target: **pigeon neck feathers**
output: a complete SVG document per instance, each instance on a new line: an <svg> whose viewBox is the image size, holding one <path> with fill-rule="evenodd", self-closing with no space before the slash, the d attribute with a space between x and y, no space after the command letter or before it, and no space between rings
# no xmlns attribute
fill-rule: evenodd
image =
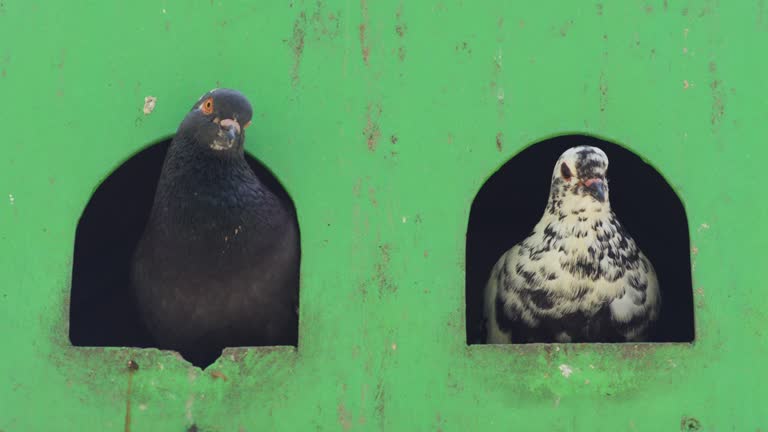
<svg viewBox="0 0 768 432"><path fill-rule="evenodd" d="M529 238L524 241L524 245L540 244L551 250L563 252L566 256L558 258L559 266L575 276L596 280L603 277L613 280L623 276L625 270L639 266L639 249L618 220L611 208L608 195L607 158L603 152L593 147L576 147L565 152L558 161L554 170L549 198L545 212ZM594 198L586 184L586 180L597 178L604 182L605 201ZM616 266L609 271L600 262L607 256ZM570 168L562 169L563 164Z"/></svg>
<svg viewBox="0 0 768 432"><path fill-rule="evenodd" d="M192 226L197 232L204 227L214 235L219 230L231 231L240 226L258 227L269 238L268 231L275 228L270 224L279 219L271 216L282 213L282 208L276 197L266 189L250 168L242 152L217 152L177 134L168 151L157 190L151 218L156 223L182 231Z"/></svg>

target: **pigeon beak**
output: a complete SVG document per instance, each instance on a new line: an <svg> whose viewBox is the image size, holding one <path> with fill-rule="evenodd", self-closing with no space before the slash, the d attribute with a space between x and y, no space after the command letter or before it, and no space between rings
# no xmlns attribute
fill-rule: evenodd
<svg viewBox="0 0 768 432"><path fill-rule="evenodd" d="M237 135L237 133L233 126L229 128L227 128L225 133L229 141L233 141L236 139Z"/></svg>
<svg viewBox="0 0 768 432"><path fill-rule="evenodd" d="M241 132L241 128L237 120L229 119L218 121L218 119L213 121L219 124L220 128L218 132L218 139L214 139L210 146L214 150L220 151L229 149L235 146L237 139Z"/></svg>
<svg viewBox="0 0 768 432"><path fill-rule="evenodd" d="M603 180L596 178L592 178L582 182L592 196L599 202L605 202L605 195L606 189Z"/></svg>
<svg viewBox="0 0 768 432"><path fill-rule="evenodd" d="M225 119L220 121L220 125L226 136L230 142L234 141L240 133L241 129L239 124L237 120L229 119Z"/></svg>

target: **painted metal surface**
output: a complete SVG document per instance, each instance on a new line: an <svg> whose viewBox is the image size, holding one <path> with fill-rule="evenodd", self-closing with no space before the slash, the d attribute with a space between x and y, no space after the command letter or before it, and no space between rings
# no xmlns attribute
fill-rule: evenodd
<svg viewBox="0 0 768 432"><path fill-rule="evenodd" d="M759 185L765 161L768 19L765 2L670 1L538 2L531 3L447 1L414 2L330 1L253 2L220 0L183 4L169 1L71 2L1 0L0 5L0 112L4 134L0 165L0 323L4 343L0 360L0 429L4 431L184 430L194 423L201 431L306 430L591 430L756 430L768 429L767 301L764 270L768 209ZM204 372L190 367L168 352L118 348L73 348L67 340L67 312L73 241L78 218L95 187L119 164L144 147L171 134L197 96L218 85L238 88L250 97L256 109L246 148L274 171L295 200L303 235L300 348L233 350ZM688 214L693 254L697 341L693 345L466 347L464 325L464 238L471 201L486 178L521 149L544 138L565 133L589 133L626 145L660 170L683 199ZM151 114L143 113L146 96L157 98Z"/></svg>

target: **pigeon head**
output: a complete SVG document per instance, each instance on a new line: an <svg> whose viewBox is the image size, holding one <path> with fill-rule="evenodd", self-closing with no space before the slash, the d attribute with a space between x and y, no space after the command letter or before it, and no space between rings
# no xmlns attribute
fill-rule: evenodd
<svg viewBox="0 0 768 432"><path fill-rule="evenodd" d="M179 128L179 132L191 138L199 144L204 145L215 151L242 150L244 141L244 129L250 124L252 116L252 107L246 97L238 91L229 89L214 89L202 96L195 104L185 118Z"/></svg>
<svg viewBox="0 0 768 432"><path fill-rule="evenodd" d="M609 192L607 175L608 159L606 155L601 149L590 146L577 146L569 149L562 154L554 167L550 197L556 199L572 202L578 206L589 202L602 204L609 202Z"/></svg>

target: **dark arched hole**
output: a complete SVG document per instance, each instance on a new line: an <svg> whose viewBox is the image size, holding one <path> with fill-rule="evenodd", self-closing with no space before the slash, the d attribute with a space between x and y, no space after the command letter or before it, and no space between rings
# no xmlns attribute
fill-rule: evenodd
<svg viewBox="0 0 768 432"><path fill-rule="evenodd" d="M570 147L587 144L598 147L605 151L609 159L610 198L612 207L625 227L654 265L658 275L663 304L656 331L650 335L650 342L688 342L694 340L693 300L690 261L690 247L687 218L681 201L663 177L653 168L633 153L620 146L588 136L568 135L543 141L524 150L505 164L486 181L473 201L468 224L466 252L466 311L468 344L484 343L483 292L492 267L504 252L528 236L542 215L547 201L554 164L562 153Z"/></svg>
<svg viewBox="0 0 768 432"><path fill-rule="evenodd" d="M82 214L77 227L75 241L70 304L70 322L69 335L71 343L76 346L113 346L152 347L153 343L148 333L142 326L128 284L131 257L149 216L163 161L171 138L144 149L118 167L95 191ZM257 160L246 154L246 159L258 178L296 214L291 198L272 173Z"/></svg>

